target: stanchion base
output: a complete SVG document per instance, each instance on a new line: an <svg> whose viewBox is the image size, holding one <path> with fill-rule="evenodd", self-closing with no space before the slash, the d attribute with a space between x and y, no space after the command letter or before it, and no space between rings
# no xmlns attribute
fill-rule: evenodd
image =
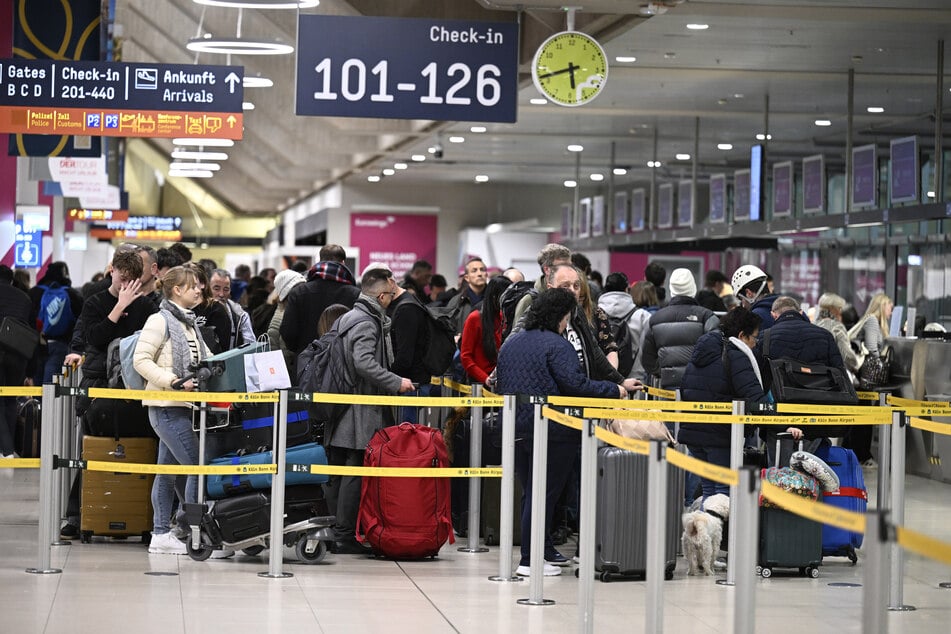
<svg viewBox="0 0 951 634"><path fill-rule="evenodd" d="M735 586L735 582L731 582L726 579L717 579L715 582L717 585L730 587Z"/></svg>
<svg viewBox="0 0 951 634"><path fill-rule="evenodd" d="M492 576L488 577L488 580L498 582L519 582L523 581L523 578L518 576L504 577L496 575L497 576Z"/></svg>
<svg viewBox="0 0 951 634"><path fill-rule="evenodd" d="M898 612L911 611L915 611L917 608L911 605L903 605L899 606L894 606L896 607L888 606L888 611Z"/></svg>
<svg viewBox="0 0 951 634"><path fill-rule="evenodd" d="M545 606L554 605L556 601L549 599L542 599L537 602L529 598L517 600L517 604L523 605L540 606Z"/></svg>
<svg viewBox="0 0 951 634"><path fill-rule="evenodd" d="M292 578L294 575L288 572L284 572L274 575L273 575L268 572L260 572L257 576L264 578L272 578L276 579L287 578Z"/></svg>
<svg viewBox="0 0 951 634"><path fill-rule="evenodd" d="M73 544L70 540L59 540L51 542L51 546L68 546Z"/></svg>
<svg viewBox="0 0 951 634"><path fill-rule="evenodd" d="M465 547L461 547L456 550L459 552L478 553L489 552L489 549L484 547L469 548Z"/></svg>
<svg viewBox="0 0 951 634"><path fill-rule="evenodd" d="M24 571L31 574L58 574L62 573L62 569L57 569L53 568L45 569L29 568Z"/></svg>
<svg viewBox="0 0 951 634"><path fill-rule="evenodd" d="M951 582L943 582L938 584L938 587L941 588L947 589L951 589Z"/></svg>

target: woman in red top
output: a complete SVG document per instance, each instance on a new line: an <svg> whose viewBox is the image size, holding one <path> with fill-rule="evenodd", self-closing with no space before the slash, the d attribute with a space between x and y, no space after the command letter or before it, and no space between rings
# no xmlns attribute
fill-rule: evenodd
<svg viewBox="0 0 951 634"><path fill-rule="evenodd" d="M498 349L501 344L503 327L500 303L500 296L511 283L507 278L499 276L494 278L488 283L480 308L470 313L465 322L460 342L460 361L470 380L484 384L496 366Z"/></svg>

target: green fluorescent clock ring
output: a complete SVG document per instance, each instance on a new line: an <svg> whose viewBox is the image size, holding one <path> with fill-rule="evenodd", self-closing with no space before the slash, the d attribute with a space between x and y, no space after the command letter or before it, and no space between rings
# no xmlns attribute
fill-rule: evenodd
<svg viewBox="0 0 951 634"><path fill-rule="evenodd" d="M602 47L591 37L578 31L565 31L553 35L543 42L534 56L532 67L533 80L536 87L543 95L556 104L571 107L583 105L594 99L602 90L607 80L608 68L606 55Z"/></svg>

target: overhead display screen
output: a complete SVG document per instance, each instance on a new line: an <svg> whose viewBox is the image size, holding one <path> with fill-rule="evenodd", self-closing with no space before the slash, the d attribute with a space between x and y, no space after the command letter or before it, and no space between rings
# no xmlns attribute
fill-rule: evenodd
<svg viewBox="0 0 951 634"><path fill-rule="evenodd" d="M803 176L803 212L808 213L819 213L825 211L825 191L826 185L825 178L824 159L821 154L803 158L802 164Z"/></svg>
<svg viewBox="0 0 951 634"><path fill-rule="evenodd" d="M793 198L792 194L793 184L793 163L788 161L773 165L773 218L788 217L792 214L792 204Z"/></svg>
<svg viewBox="0 0 951 634"><path fill-rule="evenodd" d="M671 228L673 225L673 183L661 184L658 190L658 212L656 228L661 229Z"/></svg>
<svg viewBox="0 0 951 634"><path fill-rule="evenodd" d="M877 163L876 148L874 144L852 148L852 183L851 208L874 207L877 202Z"/></svg>
<svg viewBox="0 0 951 634"><path fill-rule="evenodd" d="M726 193L726 174L715 174L710 176L709 201L709 222L714 223L722 223L726 221L726 204L727 200Z"/></svg>
<svg viewBox="0 0 951 634"><path fill-rule="evenodd" d="M915 202L919 200L919 169L917 137L912 136L899 139L895 139L890 142L890 167L889 171L890 193L890 199L892 203L901 202Z"/></svg>

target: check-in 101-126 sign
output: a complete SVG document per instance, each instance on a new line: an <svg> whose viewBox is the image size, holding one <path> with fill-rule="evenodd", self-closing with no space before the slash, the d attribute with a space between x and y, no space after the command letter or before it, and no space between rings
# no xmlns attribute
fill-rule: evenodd
<svg viewBox="0 0 951 634"><path fill-rule="evenodd" d="M515 122L518 82L518 28L516 22L504 23L427 19L300 15L298 29L297 88L296 114L301 115L499 122Z"/></svg>
<svg viewBox="0 0 951 634"><path fill-rule="evenodd" d="M141 137L210 137L236 139L242 138L243 67L170 64L152 64L50 60L0 59L0 133Z"/></svg>

